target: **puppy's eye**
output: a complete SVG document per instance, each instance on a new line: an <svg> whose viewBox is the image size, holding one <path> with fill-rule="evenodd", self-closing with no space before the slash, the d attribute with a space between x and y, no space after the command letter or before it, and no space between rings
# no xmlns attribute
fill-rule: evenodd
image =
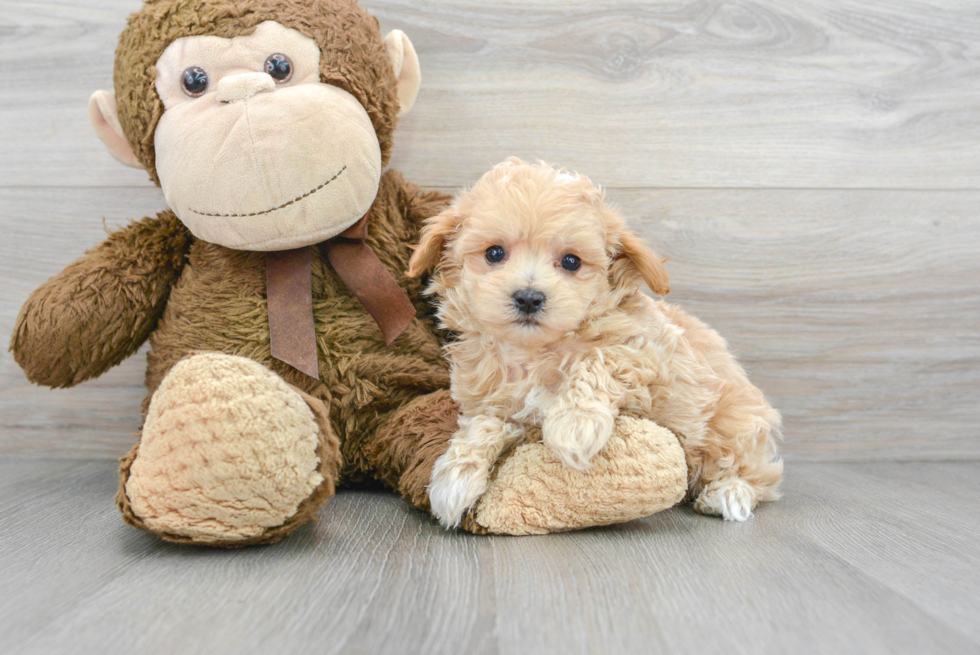
<svg viewBox="0 0 980 655"><path fill-rule="evenodd" d="M209 85L209 77L205 70L199 67L194 66L187 69L181 74L181 86L185 94L193 98L199 97L205 93Z"/></svg>
<svg viewBox="0 0 980 655"><path fill-rule="evenodd" d="M487 249L485 255L486 259L489 263L494 264L501 262L505 257L506 253L503 247L495 244Z"/></svg>
<svg viewBox="0 0 980 655"><path fill-rule="evenodd" d="M293 74L293 67L291 61L287 56L280 53L276 53L268 57L265 63L265 71L279 84L287 83Z"/></svg>
<svg viewBox="0 0 980 655"><path fill-rule="evenodd" d="M569 272L576 272L581 266L581 259L575 255L571 254L565 254L561 261L561 265L563 269Z"/></svg>

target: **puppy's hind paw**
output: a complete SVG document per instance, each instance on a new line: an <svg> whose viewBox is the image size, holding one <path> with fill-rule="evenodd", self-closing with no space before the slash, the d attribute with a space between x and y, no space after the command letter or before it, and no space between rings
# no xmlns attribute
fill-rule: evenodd
<svg viewBox="0 0 980 655"><path fill-rule="evenodd" d="M753 516L752 510L756 502L756 494L751 485L743 480L736 478L709 484L700 494L694 503L694 509L698 512L703 514L720 516L725 520L742 522Z"/></svg>
<svg viewBox="0 0 980 655"><path fill-rule="evenodd" d="M446 529L458 528L464 515L483 494L487 489L489 481L489 471L472 463L453 463L443 456L437 462L433 470L431 481L427 488L430 502L431 512Z"/></svg>

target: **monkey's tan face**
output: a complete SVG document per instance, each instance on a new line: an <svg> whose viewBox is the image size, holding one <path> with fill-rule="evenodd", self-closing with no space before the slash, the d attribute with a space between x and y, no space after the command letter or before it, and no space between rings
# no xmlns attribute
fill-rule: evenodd
<svg viewBox="0 0 980 655"><path fill-rule="evenodd" d="M312 39L272 21L260 24L251 35L227 39L210 36L185 37L172 42L157 62L156 88L166 108L155 131L156 167L168 205L196 237L231 248L264 251L303 247L335 236L364 216L375 199L381 174L381 150L371 119L360 103L345 90L320 82L320 50Z"/></svg>

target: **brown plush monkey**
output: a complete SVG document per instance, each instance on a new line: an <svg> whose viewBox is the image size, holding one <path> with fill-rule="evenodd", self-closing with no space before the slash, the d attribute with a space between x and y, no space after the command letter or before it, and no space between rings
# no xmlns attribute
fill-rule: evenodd
<svg viewBox="0 0 980 655"><path fill-rule="evenodd" d="M417 281L402 274L423 220L441 211L449 198L421 190L385 168L396 118L411 108L419 87L419 65L411 42L397 30L382 39L377 21L350 0L149 0L130 18L116 51L115 94L97 91L90 103L90 119L111 154L123 163L146 169L165 194L170 209L119 230L31 294L18 319L11 346L30 380L53 387L69 387L101 374L150 341L141 442L122 461L117 502L127 522L173 541L229 546L275 541L309 520L340 484L385 484L424 510L431 464L445 449L456 420L439 338ZM470 531L524 534L630 520L676 503L684 493L686 469L676 439L656 426L632 420L588 475L563 471L543 447L527 444L501 465L495 483L465 525Z"/></svg>

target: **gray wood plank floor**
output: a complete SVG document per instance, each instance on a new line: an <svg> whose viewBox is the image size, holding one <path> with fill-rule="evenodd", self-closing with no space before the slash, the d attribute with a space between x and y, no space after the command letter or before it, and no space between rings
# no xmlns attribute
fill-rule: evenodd
<svg viewBox="0 0 980 655"><path fill-rule="evenodd" d="M157 653L717 653L978 653L980 643L980 463L796 463L788 470L784 500L762 507L751 522L735 525L696 515L687 506L609 529L531 538L491 538L447 533L390 494L344 492L325 506L319 523L274 546L228 552L172 546L124 525L111 502L115 484L113 462L7 459L0 461L0 653L100 652Z"/></svg>
<svg viewBox="0 0 980 655"><path fill-rule="evenodd" d="M77 389L50 391L30 386L8 352L0 352L0 653L468 653L980 653L980 461L980 452L980 338L980 14L976 0L670 0L519 0L361 0L386 29L405 29L418 49L425 81L417 105L398 128L392 166L422 185L454 190L509 155L547 159L587 174L607 188L633 226L671 260L673 298L718 328L786 418L787 495L741 526L697 516L687 506L614 528L532 538L488 538L446 533L392 495L345 492L325 506L319 523L272 547L217 552L171 546L124 525L112 503L115 461L135 440L144 364L142 355ZM87 124L85 106L92 90L110 87L115 40L138 0L0 0L0 280L0 351L5 351L18 309L32 289L103 237L104 229L161 210L164 199L143 174L111 160Z"/></svg>

